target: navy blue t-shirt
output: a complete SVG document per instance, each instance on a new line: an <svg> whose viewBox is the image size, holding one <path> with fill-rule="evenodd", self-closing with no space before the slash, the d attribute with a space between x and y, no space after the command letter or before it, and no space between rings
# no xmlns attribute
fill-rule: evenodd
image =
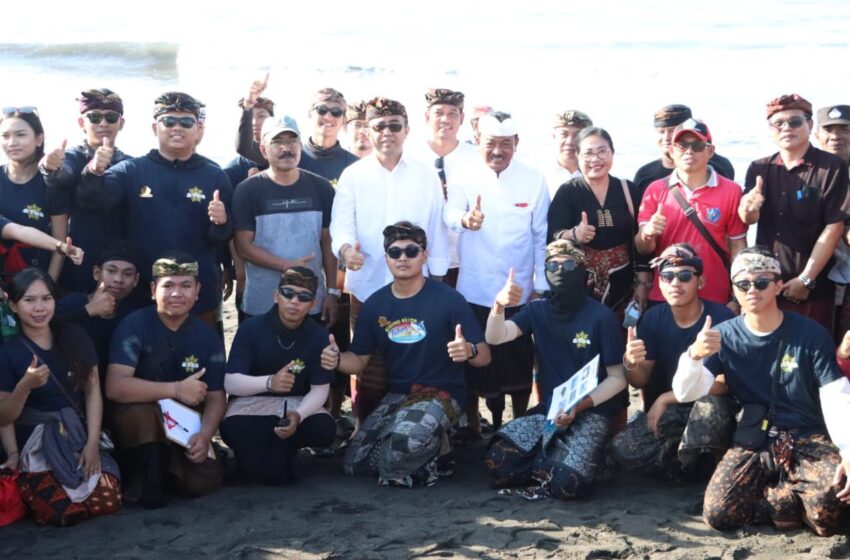
<svg viewBox="0 0 850 560"><path fill-rule="evenodd" d="M670 305L664 303L653 306L645 313L637 327L637 337L644 341L647 353L646 360L655 362L648 383L643 389L644 411L648 411L658 397L672 389L672 380L675 374L681 354L693 343L703 326L707 316L711 316L713 325L717 325L736 316L729 308L715 302L703 301L703 313L691 327L681 328L676 325Z"/></svg>
<svg viewBox="0 0 850 560"><path fill-rule="evenodd" d="M229 162L223 169L228 176L231 185L235 191L237 186L243 181L248 178L249 171L253 168L257 168L257 164L254 162L243 156L239 155Z"/></svg>
<svg viewBox="0 0 850 560"><path fill-rule="evenodd" d="M447 344L455 339L455 326L460 323L464 337L468 342L478 344L484 341L483 332L466 300L456 291L442 282L426 279L423 287L414 297L400 299L393 294L390 284L378 290L364 302L354 330L354 338L348 349L359 356L369 356L376 350L385 356L387 362L389 391L395 393L408 393L412 385L416 384L448 391L462 408L467 400L464 372L466 364L453 362L448 355Z"/></svg>
<svg viewBox="0 0 850 560"><path fill-rule="evenodd" d="M1 165L0 170L0 214L9 220L24 226L32 227L49 235L51 234L51 217L69 213L70 201L67 193L47 187L41 174L37 172L26 184L18 184L11 181L6 174L6 165ZM52 255L51 251L33 248L21 248L20 252L27 267L37 267L46 271ZM10 240L2 240L2 246L10 248L17 242Z"/></svg>
<svg viewBox="0 0 850 560"><path fill-rule="evenodd" d="M295 331L291 330L284 326L278 317L278 309L275 305L271 310L263 315L249 318L240 325L232 344L227 364L227 372L256 376L265 376L274 374L291 361L303 366L303 371L295 374L295 382L288 395L293 396L302 396L307 394L312 386L328 384L335 379L334 372L322 369L320 363L322 350L328 345L329 331L313 320L307 317ZM262 393L269 396L273 393Z"/></svg>
<svg viewBox="0 0 850 560"><path fill-rule="evenodd" d="M819 387L844 377L835 360L835 348L830 334L819 323L793 312L785 311L782 323L777 330L765 336L754 335L747 327L742 317L737 317L717 326L722 342L721 351L705 360L705 366L715 375L724 374L732 395L742 404L756 403L768 407L770 401L772 376L775 371L780 339L786 342L781 363L774 424L781 429L799 429L809 431L823 431L825 427L819 396Z"/></svg>
<svg viewBox="0 0 850 560"><path fill-rule="evenodd" d="M555 314L548 300L540 299L532 301L510 319L517 325L524 334L533 334L538 360L537 382L541 390L542 406L548 411L554 389L567 380L598 354L600 355L598 378L600 382L608 376L605 367L622 363L624 347L620 326L614 313L606 306L588 296L584 305L573 315L566 319ZM594 407L594 411L611 419L627 407L627 393L624 389L620 394Z"/></svg>
<svg viewBox="0 0 850 560"><path fill-rule="evenodd" d="M330 181L335 187L344 169L353 163L359 160L357 156L341 147L339 141L334 147L321 150L316 150L311 146L309 141L302 143L302 150L299 168L312 172Z"/></svg>
<svg viewBox="0 0 850 560"><path fill-rule="evenodd" d="M175 331L170 330L160 320L154 305L131 313L121 322L114 334L110 346L109 363L123 365L135 368L135 376L142 379L159 382L171 382L180 381L206 367L206 372L200 379L207 384L208 390L223 390L225 356L222 342L215 332L207 323L192 315Z"/></svg>
<svg viewBox="0 0 850 560"><path fill-rule="evenodd" d="M54 346L49 350L44 350L22 334L5 342L0 349L0 391L11 392L22 378L31 364L34 351L39 359L39 365L46 364L52 373L46 384L31 391L25 405L40 411L49 412L72 406L65 394L58 384L58 379L62 382L66 392L78 399L76 405L82 411L82 392L75 389L68 363L59 349L54 336ZM97 359L92 343L84 331L78 325L68 324L62 327L74 346L80 352L83 363L91 368L97 366ZM25 339L30 348L21 341Z"/></svg>

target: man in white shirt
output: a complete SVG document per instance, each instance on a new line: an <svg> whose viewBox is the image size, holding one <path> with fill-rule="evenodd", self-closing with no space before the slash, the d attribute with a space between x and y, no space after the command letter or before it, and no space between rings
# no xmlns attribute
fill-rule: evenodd
<svg viewBox="0 0 850 560"><path fill-rule="evenodd" d="M406 220L424 229L429 240L429 254L426 273L438 280L445 275L449 264L447 230L442 220L444 200L441 184L435 169L406 154L402 147L409 131L406 109L400 102L378 96L367 103L366 114L373 153L346 168L340 177L334 202L330 229L333 250L347 269L345 284L351 295L350 321L353 329L363 301L393 280L384 262L383 228L388 224ZM354 413L360 419L364 419L386 393L386 367L380 356L374 355L365 371L357 375L357 389L352 396Z"/></svg>
<svg viewBox="0 0 850 560"><path fill-rule="evenodd" d="M533 294L542 295L548 288L544 271L549 198L544 175L513 157L519 140L515 121L506 112L480 117L479 128L478 161L462 170L449 191L444 217L447 225L459 235L458 251L461 265L457 288L470 304L481 326L485 328L492 301L511 276L524 294L518 306L506 310L509 317L518 311ZM487 405L493 414L494 427L500 427L506 392L511 395L514 415L521 415L526 410L532 384L533 348L530 336L523 336L511 342L493 348L496 357L489 366L472 370L467 367L467 385L471 392L486 399ZM477 399L473 399L467 408L469 427L476 432L480 431Z"/></svg>
<svg viewBox="0 0 850 560"><path fill-rule="evenodd" d="M589 116L579 110L569 110L555 116L553 127L553 138L556 151L556 160L549 170L546 175L550 198L552 199L560 186L573 178L581 176L578 166L578 159L576 139L581 130L593 124Z"/></svg>

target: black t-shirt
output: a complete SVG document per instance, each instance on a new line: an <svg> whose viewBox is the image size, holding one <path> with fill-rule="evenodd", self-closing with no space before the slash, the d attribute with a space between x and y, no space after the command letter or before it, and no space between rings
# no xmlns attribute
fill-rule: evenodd
<svg viewBox="0 0 850 560"><path fill-rule="evenodd" d="M655 181L669 176L673 170L664 166L661 159L657 159L641 167L636 173L633 181L641 198L650 184ZM708 162L714 168L717 173L726 178L733 181L735 176L734 167L728 159L716 153Z"/></svg>
<svg viewBox="0 0 850 560"><path fill-rule="evenodd" d="M208 391L223 390L225 356L222 341L209 325L191 314L176 331L169 330L160 320L154 305L131 313L121 322L114 334L110 346L109 363L134 367L136 377L150 381L163 382L180 381L206 367L206 372L200 379L207 384Z"/></svg>
<svg viewBox="0 0 850 560"><path fill-rule="evenodd" d="M670 305L663 303L652 307L643 315L637 328L638 338L644 341L647 353L646 359L655 363L648 382L643 391L644 411L648 411L657 398L662 394L671 390L673 377L676 371L681 354L693 343L703 326L707 316L711 316L713 326L736 316L730 309L717 303L703 300L703 312L699 319L690 327L682 328L675 323Z"/></svg>
<svg viewBox="0 0 850 560"><path fill-rule="evenodd" d="M772 377L777 366L779 340L787 342L781 360L779 384L776 406L775 425L781 429L796 429L822 431L825 427L819 396L819 388L844 376L835 361L835 348L830 335L821 325L799 314L785 311L782 323L777 330L765 336L754 335L746 326L742 317L737 317L718 326L722 341L720 352L707 359L704 365L715 375L724 374L732 395L742 404L757 403L767 407L770 402Z"/></svg>
<svg viewBox="0 0 850 560"><path fill-rule="evenodd" d="M295 373L295 382L288 395L293 396L302 396L307 394L312 386L327 384L334 380L334 372L321 368L321 354L329 339L329 331L313 320L307 317L294 332L283 325L278 315L278 308L275 306L264 315L249 318L240 325L232 344L227 364L227 372L256 376L266 376L275 374L290 361L294 361L305 368L299 373Z"/></svg>
<svg viewBox="0 0 850 560"><path fill-rule="evenodd" d="M460 323L464 337L469 343L483 343L484 335L469 305L459 293L442 282L426 279L423 288L413 297L401 299L393 294L390 284L378 290L364 302L354 330L354 338L348 349L359 356L369 356L377 349L385 356L389 375L389 391L396 393L408 393L412 385L416 384L448 391L462 408L467 398L464 373L466 364L453 362L448 356L447 344L455 339L455 326Z"/></svg>
<svg viewBox="0 0 850 560"><path fill-rule="evenodd" d="M344 169L353 163L359 160L357 156L346 150L337 142L333 147L326 149L316 149L309 140L303 143L301 157L299 164L300 169L309 171L327 179L335 186Z"/></svg>
<svg viewBox="0 0 850 560"><path fill-rule="evenodd" d="M46 351L22 334L3 344L0 348L0 391L11 392L23 377L31 364L34 351L39 359L39 365L46 364L52 373L45 385L31 391L25 406L44 412L49 412L72 406L66 395L65 391L77 399L76 406L82 411L82 393L75 390L67 360L59 349L55 336L53 347ZM66 324L61 326L71 343L80 353L83 363L90 367L97 366L97 357L89 337L78 325ZM58 384L58 379L64 384L65 393Z"/></svg>
<svg viewBox="0 0 850 560"><path fill-rule="evenodd" d="M533 334L538 360L537 382L541 390L543 409L548 410L554 389L569 379L582 367L593 359L596 355L600 355L598 378L600 382L607 377L606 367L622 363L624 345L619 324L614 313L606 306L588 296L584 305L573 315L566 319L553 313L549 301L540 299L532 301L510 319L526 334ZM595 407L594 411L612 418L626 408L628 395L625 388L621 393Z"/></svg>
<svg viewBox="0 0 850 560"><path fill-rule="evenodd" d="M226 173L235 192L237 186L243 181L248 178L248 174L251 169L257 168L257 164L243 156L239 155L229 162L223 169L225 173Z"/></svg>

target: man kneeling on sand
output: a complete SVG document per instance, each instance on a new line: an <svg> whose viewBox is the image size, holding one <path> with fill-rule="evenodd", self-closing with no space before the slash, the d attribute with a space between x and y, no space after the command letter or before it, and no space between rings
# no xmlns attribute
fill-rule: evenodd
<svg viewBox="0 0 850 560"><path fill-rule="evenodd" d="M450 431L467 400L463 363L481 367L490 363L490 351L471 309L462 296L448 285L423 276L422 269L428 257L425 230L403 220L383 230L386 263L393 277L392 283L378 290L365 301L355 326L353 340L348 351L341 354L332 337L322 354L322 367L329 370L336 369L350 375L362 371L374 351L381 353L387 362L389 391L353 437L345 455L344 470L349 475L378 475L381 485L409 487L434 484L440 476L450 474L447 461L451 456Z"/></svg>

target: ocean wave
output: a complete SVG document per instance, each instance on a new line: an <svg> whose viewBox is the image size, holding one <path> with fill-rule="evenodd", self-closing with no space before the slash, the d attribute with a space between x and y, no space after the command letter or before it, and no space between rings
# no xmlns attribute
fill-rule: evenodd
<svg viewBox="0 0 850 560"><path fill-rule="evenodd" d="M0 55L12 55L25 58L88 57L93 57L158 60L163 61L169 60L176 61L179 47L177 43L158 42L154 43L130 42L86 42L80 43L40 44L36 43L22 44L0 44Z"/></svg>

